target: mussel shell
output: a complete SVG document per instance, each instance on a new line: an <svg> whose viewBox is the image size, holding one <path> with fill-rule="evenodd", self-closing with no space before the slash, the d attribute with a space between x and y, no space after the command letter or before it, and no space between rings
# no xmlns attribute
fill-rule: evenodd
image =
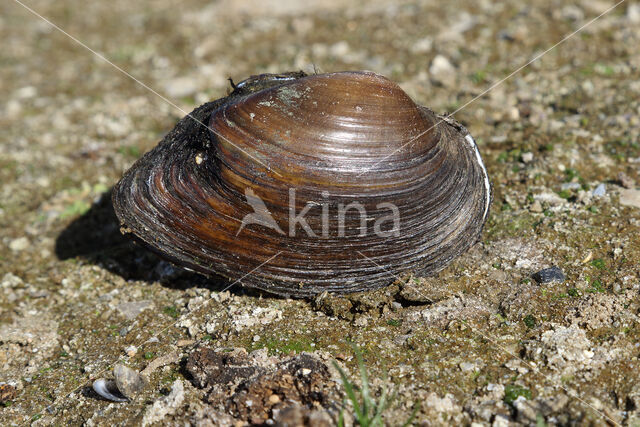
<svg viewBox="0 0 640 427"><path fill-rule="evenodd" d="M219 274L245 285L284 295L305 296L327 291L354 292L387 285L403 273L434 274L477 241L488 213L492 189L474 140L461 125L414 103L398 85L383 77L369 72L344 72L306 76L290 74L257 76L240 83L229 96L201 106L179 122L157 147L143 156L124 176L113 192L113 203L124 232L131 233L153 250L180 265L205 274ZM258 197L273 221L242 223L255 209L248 199ZM306 226L290 219L307 207ZM394 222L392 205L396 207L400 222ZM357 202L363 210L343 208Z"/></svg>
<svg viewBox="0 0 640 427"><path fill-rule="evenodd" d="M100 396L105 399L115 402L126 402L130 400L121 393L118 389L115 381L102 378L94 381L92 385L93 390Z"/></svg>

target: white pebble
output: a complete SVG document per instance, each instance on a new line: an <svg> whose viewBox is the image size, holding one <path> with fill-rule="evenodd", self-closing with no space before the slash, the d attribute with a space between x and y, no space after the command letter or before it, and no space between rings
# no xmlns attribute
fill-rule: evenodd
<svg viewBox="0 0 640 427"><path fill-rule="evenodd" d="M12 251L17 252L23 251L23 250L27 249L30 245L30 244L29 240L25 237L21 237L13 240L9 243L9 247Z"/></svg>
<svg viewBox="0 0 640 427"><path fill-rule="evenodd" d="M595 197L601 197L605 195L606 193L606 188L604 184L602 183L601 183L593 190L592 195Z"/></svg>

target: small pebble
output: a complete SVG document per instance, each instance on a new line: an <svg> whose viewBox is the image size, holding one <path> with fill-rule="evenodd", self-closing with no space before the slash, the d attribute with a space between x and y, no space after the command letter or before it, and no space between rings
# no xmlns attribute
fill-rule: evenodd
<svg viewBox="0 0 640 427"><path fill-rule="evenodd" d="M411 48L412 53L426 53L432 50L433 41L430 37L426 37L416 41Z"/></svg>
<svg viewBox="0 0 640 427"><path fill-rule="evenodd" d="M452 86L455 82L456 71L455 68L447 58L442 55L436 55L431 64L429 69L429 73L433 81L437 84L448 87L448 86Z"/></svg>
<svg viewBox="0 0 640 427"><path fill-rule="evenodd" d="M137 354L137 347L132 345L130 346L125 348L125 352L129 357L133 357L134 356Z"/></svg>
<svg viewBox="0 0 640 427"><path fill-rule="evenodd" d="M630 189L623 189L620 193L620 204L627 206L633 207L640 208L640 190Z"/></svg>
<svg viewBox="0 0 640 427"><path fill-rule="evenodd" d="M140 301L125 302L117 305L116 308L127 320L132 320L136 318L143 310L149 309L153 307L153 302L149 300L144 300Z"/></svg>
<svg viewBox="0 0 640 427"><path fill-rule="evenodd" d="M535 213L539 213L543 212L543 209L541 203L538 201L534 201L534 202L530 207L530 211Z"/></svg>
<svg viewBox="0 0 640 427"><path fill-rule="evenodd" d="M619 172L617 176L618 181L623 187L627 189L631 189L635 188L636 182L635 184L635 180L634 180L628 176L623 172Z"/></svg>
<svg viewBox="0 0 640 427"><path fill-rule="evenodd" d="M3 288L16 288L24 284L21 278L11 273L6 273L0 282L0 287Z"/></svg>
<svg viewBox="0 0 640 427"><path fill-rule="evenodd" d="M269 402L273 404L280 402L280 399L278 395L276 394L271 394L273 395L269 396Z"/></svg>
<svg viewBox="0 0 640 427"><path fill-rule="evenodd" d="M533 153L529 152L524 152L526 153L522 153L522 161L525 163L529 163L533 161Z"/></svg>
<svg viewBox="0 0 640 427"><path fill-rule="evenodd" d="M568 183L564 183L561 185L561 189L564 190L577 190L581 188L581 184L576 182L570 182Z"/></svg>
<svg viewBox="0 0 640 427"><path fill-rule="evenodd" d="M629 21L633 23L640 23L640 4L632 3L627 6L627 11L626 16Z"/></svg>
<svg viewBox="0 0 640 427"><path fill-rule="evenodd" d="M31 86L26 86L17 90L15 94L16 94L17 98L23 99L32 98L36 96L37 95L37 91L35 87Z"/></svg>
<svg viewBox="0 0 640 427"><path fill-rule="evenodd" d="M50 294L45 290L39 290L33 289L35 290L30 291L29 294L30 297L35 299L36 298L43 298L48 296Z"/></svg>
<svg viewBox="0 0 640 427"><path fill-rule="evenodd" d="M606 188L604 184L602 183L601 183L593 190L592 195L595 197L601 197L605 195L606 193Z"/></svg>
<svg viewBox="0 0 640 427"><path fill-rule="evenodd" d="M512 107L506 111L505 117L507 120L514 121L514 122L519 120L520 118L520 113L517 107ZM523 161L524 163L524 158Z"/></svg>
<svg viewBox="0 0 640 427"><path fill-rule="evenodd" d="M540 284L544 284L554 282L562 283L566 279L565 276L560 268L555 266L548 268L544 269L537 272L532 275L533 279Z"/></svg>
<svg viewBox="0 0 640 427"><path fill-rule="evenodd" d="M461 362L459 365L461 371L466 372L476 371L476 366L474 363L468 362Z"/></svg>
<svg viewBox="0 0 640 427"><path fill-rule="evenodd" d="M493 143L498 144L506 142L508 139L506 135L495 135L490 138L490 141Z"/></svg>
<svg viewBox="0 0 640 427"><path fill-rule="evenodd" d="M25 237L21 237L13 240L9 243L9 247L12 251L17 252L23 251L23 250L27 249L30 245L30 244L29 240Z"/></svg>
<svg viewBox="0 0 640 427"><path fill-rule="evenodd" d="M193 78L187 77L180 77L167 81L164 86L165 91L170 98L181 98L190 96L197 92L198 86L196 82Z"/></svg>

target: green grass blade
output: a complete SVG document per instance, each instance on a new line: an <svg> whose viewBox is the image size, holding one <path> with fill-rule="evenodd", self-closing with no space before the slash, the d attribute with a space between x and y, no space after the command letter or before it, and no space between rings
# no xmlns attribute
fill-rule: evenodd
<svg viewBox="0 0 640 427"><path fill-rule="evenodd" d="M348 403L347 398L353 404L355 423L361 427L384 427L383 416L384 412L389 409L397 397L397 390L393 389L393 393L389 394L389 390L386 385L388 381L388 376L385 369L383 373L383 385L378 400L372 398L368 375L362 353L355 343L350 343L355 355L362 384L358 394L356 387L349 379L345 371L333 360L333 365L339 373L347 396L344 400L342 410L340 411L337 426L344 427L344 409ZM410 416L402 426L408 426L412 423L420 407L419 403L415 402Z"/></svg>
<svg viewBox="0 0 640 427"><path fill-rule="evenodd" d="M343 403L343 407L341 408L337 422L337 426L340 427L344 427L344 409L346 406L346 400L344 400Z"/></svg>
<svg viewBox="0 0 640 427"><path fill-rule="evenodd" d="M344 370L334 361L333 365L339 373L347 396L352 403L356 416L359 421L364 419L355 391Z"/></svg>
<svg viewBox="0 0 640 427"><path fill-rule="evenodd" d="M363 400L363 404L362 413L369 417L370 411L375 405L371 397L370 392L368 376L361 351L354 343L351 343L356 359L360 374L361 380L361 392Z"/></svg>

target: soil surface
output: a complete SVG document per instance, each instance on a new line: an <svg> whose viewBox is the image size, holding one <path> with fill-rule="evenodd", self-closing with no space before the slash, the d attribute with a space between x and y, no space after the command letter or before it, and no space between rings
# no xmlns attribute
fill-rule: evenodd
<svg viewBox="0 0 640 427"><path fill-rule="evenodd" d="M427 425L469 424L482 425L640 425L640 95L640 4L628 0L591 23L616 3L607 0L411 1L380 0L278 1L124 1L96 2L28 0L22 3L69 34L63 33L13 0L0 3L0 323L0 425L158 425L190 423L233 426L267 422L285 425L332 425L346 396L333 360L361 387L351 341L362 350L374 398L385 388L396 393L383 418L388 425L402 424L417 404L416 423ZM312 300L283 299L186 272L162 260L120 235L109 192L127 168L160 140L180 118L200 104L227 95L231 84L259 72L373 70L398 82L413 99L439 113L451 112L476 137L495 191L491 211L480 242L434 278L407 276L376 292L345 296L323 295ZM113 379L113 367L119 363L144 373L146 388L126 402L106 402L90 388L95 379Z"/></svg>

